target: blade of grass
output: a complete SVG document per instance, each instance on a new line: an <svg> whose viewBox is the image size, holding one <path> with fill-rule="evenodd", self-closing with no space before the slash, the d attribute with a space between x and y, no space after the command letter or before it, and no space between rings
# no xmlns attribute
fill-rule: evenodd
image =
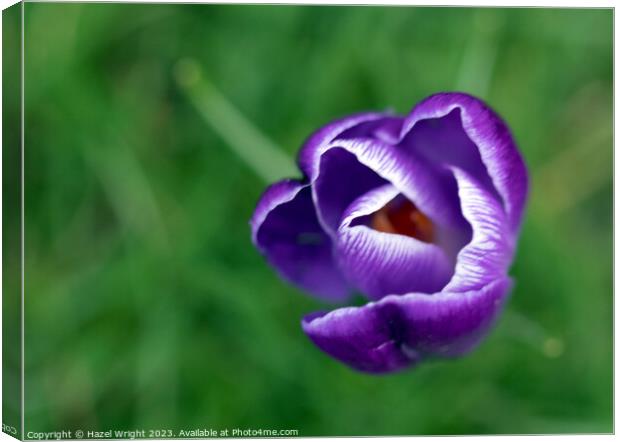
<svg viewBox="0 0 620 442"><path fill-rule="evenodd" d="M497 36L498 30L501 26L503 17L499 15L499 11L489 10L477 10L472 17L472 26L471 35L463 53L463 57L456 85L456 90L460 90L484 97L487 95L492 78L497 51Z"/></svg>
<svg viewBox="0 0 620 442"><path fill-rule="evenodd" d="M268 183L284 178L297 175L298 173L293 160L248 120L241 113L232 103L211 84L195 61L186 59L178 62L175 68L175 74L177 82L184 94L196 108L203 119L227 144L230 149L234 152L260 177Z"/></svg>

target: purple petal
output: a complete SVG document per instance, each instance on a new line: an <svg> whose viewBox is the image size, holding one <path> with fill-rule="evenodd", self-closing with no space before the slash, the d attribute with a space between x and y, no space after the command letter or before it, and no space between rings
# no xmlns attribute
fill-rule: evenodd
<svg viewBox="0 0 620 442"><path fill-rule="evenodd" d="M355 137L361 134L368 135L368 127L363 123L373 123L385 120L386 115L378 112L367 112L353 115L333 121L312 134L306 141L299 152L298 160L299 166L304 173L309 177L313 175L319 158L329 144L334 140L344 134L350 137ZM397 130L401 129L399 124ZM402 125L402 118L400 120Z"/></svg>
<svg viewBox="0 0 620 442"><path fill-rule="evenodd" d="M425 159L435 165L452 165L464 170L478 179L481 184L501 202L501 197L498 193L481 158L478 148L465 133L461 122L460 109L456 108L443 117L418 121L399 143L398 147L406 150L413 154Z"/></svg>
<svg viewBox="0 0 620 442"><path fill-rule="evenodd" d="M479 99L462 93L440 93L432 96L419 103L405 120L400 137L405 144L413 143L415 151L426 155L431 161L435 160L454 165L461 168L472 175L489 190L488 179L492 182L502 200L511 228L512 235L516 234L519 227L526 198L528 185L525 165L508 128L499 116ZM462 129L467 137L463 137L459 132L457 114L451 114L455 109L459 110ZM477 163L477 151L486 171L488 178ZM473 148L468 139L473 143Z"/></svg>
<svg viewBox="0 0 620 442"><path fill-rule="evenodd" d="M384 143L398 142L403 118L374 113L366 113L339 120L326 126L309 138L300 151L299 158L300 167L311 180L319 221L326 231L334 238L344 209L357 197L386 182L372 170L358 162L355 156L341 149L336 149L330 143L337 140L359 137L374 137Z"/></svg>
<svg viewBox="0 0 620 442"><path fill-rule="evenodd" d="M403 339L407 346L414 349L421 354L443 357L452 357L461 355L473 349L486 334L500 312L509 293L512 283L508 277L503 277L477 290L459 293L442 292L431 296L413 294L402 297L393 297L391 302L399 306L403 314L402 318L405 331Z"/></svg>
<svg viewBox="0 0 620 442"><path fill-rule="evenodd" d="M320 349L333 357L358 370L373 373L389 372L398 370L408 366L417 361L418 358L414 351L406 353L402 351L402 344L397 335L391 327L389 311L376 304L370 303L363 307L345 307L326 313L313 313L303 318L302 323L303 330Z"/></svg>
<svg viewBox="0 0 620 442"><path fill-rule="evenodd" d="M276 268L283 277L301 288L319 297L330 300L344 300L349 294L349 289L333 258L331 240L318 223L311 196L310 187L293 180L284 180L269 187L261 198L250 222L254 244L266 257L272 266Z"/></svg>
<svg viewBox="0 0 620 442"><path fill-rule="evenodd" d="M381 232L357 223L361 219L379 210L400 194L393 185L386 184L357 199L346 211L338 232L337 250L340 266L350 283L371 299L379 299L387 295L420 292L430 293L440 290L449 280L453 272L453 263L443 250L437 245L423 242L405 235Z"/></svg>
<svg viewBox="0 0 620 442"><path fill-rule="evenodd" d="M462 211L465 217L472 227L473 234L470 242L458 253L456 266L454 275L444 290L461 292L478 289L492 281L506 274L508 268L511 263L514 247L506 217L500 202L485 189L482 184L464 171L454 167L453 172L458 185Z"/></svg>
<svg viewBox="0 0 620 442"><path fill-rule="evenodd" d="M320 172L313 185L317 210L325 230L335 238L337 229L345 209L359 196L385 183L383 179L368 167L360 163L355 155L340 148L331 148L320 157Z"/></svg>
<svg viewBox="0 0 620 442"><path fill-rule="evenodd" d="M453 357L471 350L487 332L504 304L511 284L507 277L493 282L479 290L460 293L443 292L430 295L415 293L401 296L393 295L360 307L341 308L325 314L317 313L308 316L302 320L302 329L318 347L335 358L358 370L374 373L382 373L394 371L416 363L426 357Z"/></svg>

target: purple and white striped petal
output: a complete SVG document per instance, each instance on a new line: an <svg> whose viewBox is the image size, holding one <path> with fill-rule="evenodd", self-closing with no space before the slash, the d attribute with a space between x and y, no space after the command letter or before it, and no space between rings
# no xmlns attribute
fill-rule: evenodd
<svg viewBox="0 0 620 442"><path fill-rule="evenodd" d="M473 234L470 242L461 249L457 256L457 261L454 275L444 290L449 291L461 292L478 289L486 285L490 282L505 275L513 257L514 245L506 215L500 202L484 188L482 184L462 170L455 167L452 169L458 185L462 211L465 217L472 227Z"/></svg>
<svg viewBox="0 0 620 442"><path fill-rule="evenodd" d="M500 117L481 100L463 93L439 93L420 102L405 119L401 132L401 143L413 143L415 152L425 152L437 161L459 167L476 177L485 186L484 168L501 199L508 217L511 233L514 237L519 228L528 190L528 183L526 167L508 127ZM456 116L460 117L460 125L466 137L458 134L459 128L455 122ZM475 165L476 153L480 156L484 169ZM459 110L459 115L452 113Z"/></svg>
<svg viewBox="0 0 620 442"><path fill-rule="evenodd" d="M303 173L308 177L313 176L313 171L318 163L318 159L329 145L333 141L344 136L348 138L360 136L367 136L376 133L383 135L384 139L397 140L402 124L402 118L389 116L383 113L370 112L348 116L334 121L324 126L309 137L302 146L298 155L298 164Z"/></svg>
<svg viewBox="0 0 620 442"><path fill-rule="evenodd" d="M389 183L363 195L352 203L346 211L338 232L337 251L340 268L351 284L371 299L379 299L390 294L402 294L412 292L422 292L431 293L439 290L449 281L454 269L452 260L438 245L424 242L412 237L399 234L377 231L361 222L365 218L380 210L399 195L399 191Z"/></svg>

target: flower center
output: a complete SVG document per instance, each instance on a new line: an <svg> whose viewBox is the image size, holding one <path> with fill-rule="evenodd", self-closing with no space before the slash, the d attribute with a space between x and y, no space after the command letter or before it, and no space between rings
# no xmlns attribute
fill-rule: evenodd
<svg viewBox="0 0 620 442"><path fill-rule="evenodd" d="M403 200L399 201L392 201L371 216L371 227L375 230L387 233L400 234L415 238L424 242L431 243L434 238L434 226L431 220L416 207L413 203L408 200Z"/></svg>

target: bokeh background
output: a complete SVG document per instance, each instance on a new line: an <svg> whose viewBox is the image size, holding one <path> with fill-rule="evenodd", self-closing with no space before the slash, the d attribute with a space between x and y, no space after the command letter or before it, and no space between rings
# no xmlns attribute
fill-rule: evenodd
<svg viewBox="0 0 620 442"><path fill-rule="evenodd" d="M26 164L26 431L136 429L248 428L297 429L302 436L610 432L612 428L612 10L186 5L65 4L25 3ZM368 109L406 112L427 94L457 89L483 97L510 123L531 172L532 191L518 252L511 272L517 283L504 316L480 349L460 360L430 363L395 375L375 377L354 372L316 350L299 328L301 315L327 307L278 279L251 244L248 220L265 183L251 161L264 152L277 176L281 156L293 157L306 136L329 119Z"/></svg>

